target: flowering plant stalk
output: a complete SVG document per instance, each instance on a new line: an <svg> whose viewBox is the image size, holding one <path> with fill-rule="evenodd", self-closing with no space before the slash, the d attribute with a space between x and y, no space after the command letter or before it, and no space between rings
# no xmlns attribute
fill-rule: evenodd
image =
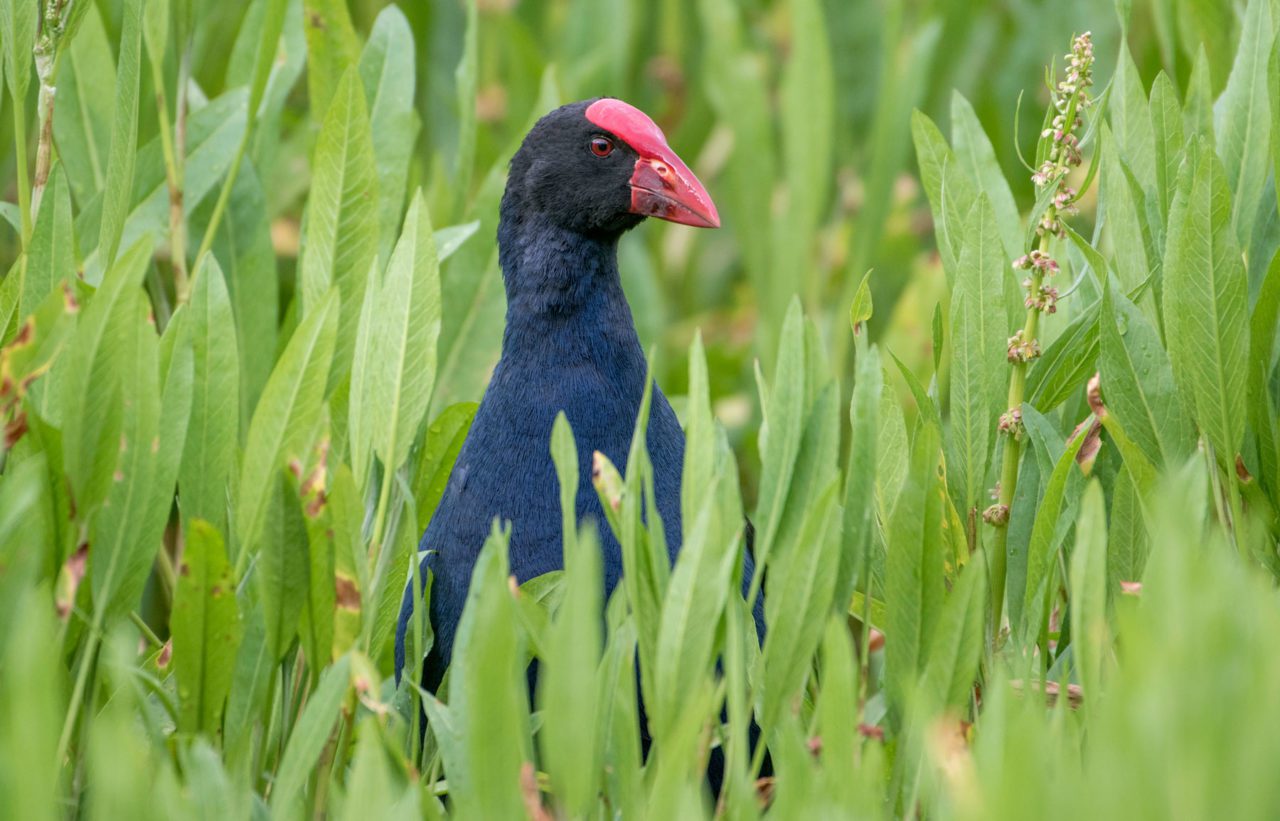
<svg viewBox="0 0 1280 821"><path fill-rule="evenodd" d="M1037 153L1039 164L1030 176L1038 191L1037 201L1046 203L1035 227L1036 246L1012 262L1015 270L1027 272L1022 284L1026 292L1024 325L1009 338L1007 355L1011 370L1006 411L999 417L998 430L1005 439L1000 479L993 494L996 501L982 513L984 520L996 529L990 554L992 586L993 634L999 634L1005 588L1007 525L1017 485L1023 434L1021 407L1025 398L1028 365L1042 353L1038 332L1041 315L1056 313L1059 290L1048 283L1061 267L1050 254L1053 238L1065 238L1064 218L1078 213L1075 205L1087 184L1078 192L1066 183L1071 172L1083 163L1079 135L1083 126L1083 114L1093 103L1088 90L1092 86L1093 46L1089 31L1073 39L1071 52L1065 56L1066 68L1065 78L1051 88L1051 117L1041 133Z"/></svg>

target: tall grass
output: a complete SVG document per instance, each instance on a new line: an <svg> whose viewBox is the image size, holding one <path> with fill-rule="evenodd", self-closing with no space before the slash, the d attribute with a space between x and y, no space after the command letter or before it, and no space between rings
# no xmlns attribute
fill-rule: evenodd
<svg viewBox="0 0 1280 821"><path fill-rule="evenodd" d="M372 3L360 1L2 0L0 30L6 111L0 333L0 808L2 817L807 817L814 814L898 817L1273 817L1280 811L1278 661L1280 314L1280 8L1272 1L1036 4L749 2ZM682 555L673 568L645 510L652 485L641 412L625 472L598 455L594 478L608 521L574 522L578 443L563 417L548 434L565 515L565 571L512 585L505 523L496 523L480 554L445 688L431 695L413 685L432 636L424 619L413 625L408 677L395 686L390 639L419 536L433 513L498 350L504 306L493 237L507 159L532 120L561 101L602 93L621 95L652 111L722 204L726 229L713 234L648 224L622 244L624 280L655 369L687 426ZM752 519L768 632L761 646L740 587L744 511ZM609 527L623 546L625 581L604 600L598 534ZM723 765L723 789L709 795L705 770L713 754Z"/></svg>

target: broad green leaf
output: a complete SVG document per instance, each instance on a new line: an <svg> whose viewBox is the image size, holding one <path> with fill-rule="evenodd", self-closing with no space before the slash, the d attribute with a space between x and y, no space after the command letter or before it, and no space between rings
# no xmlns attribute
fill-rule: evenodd
<svg viewBox="0 0 1280 821"><path fill-rule="evenodd" d="M1071 624L1073 654L1084 688L1086 705L1095 710L1102 693L1105 664L1111 643L1107 615L1107 559L1108 553L1105 504L1102 488L1097 479L1092 479L1085 490L1077 523L1075 545L1070 564Z"/></svg>
<svg viewBox="0 0 1280 821"><path fill-rule="evenodd" d="M142 26L144 43L151 63L162 71L170 28L170 10L171 0L147 0L143 13Z"/></svg>
<svg viewBox="0 0 1280 821"><path fill-rule="evenodd" d="M910 449L903 409L896 392L889 383L882 370L881 377L882 387L877 408L875 477L878 515L882 522L887 522L897 499L908 469Z"/></svg>
<svg viewBox="0 0 1280 821"><path fill-rule="evenodd" d="M111 144L106 170L98 247L98 257L103 268L109 266L113 261L121 241L133 189L136 145L138 128L139 84L141 52L141 21L143 0L125 0L120 38Z"/></svg>
<svg viewBox="0 0 1280 821"><path fill-rule="evenodd" d="M318 676L322 668L333 659L337 589L335 543L339 539L331 517L327 489L317 486L327 466L322 462L314 467L304 485L303 510L307 528L309 565L307 596L300 623L300 637L313 676ZM309 481L311 476L317 477L315 484Z"/></svg>
<svg viewBox="0 0 1280 821"><path fill-rule="evenodd" d="M1082 309L1046 348L1041 356L1032 363L1027 379L1027 393L1032 404L1046 412L1058 406L1083 387L1096 369L1099 333L1098 328L1100 302L1095 301Z"/></svg>
<svg viewBox="0 0 1280 821"><path fill-rule="evenodd" d="M307 316L319 307L331 286L337 286L341 300L334 367L330 382L335 384L350 371L358 319L372 261L377 252L377 176L369 120L357 71L353 68L343 76L324 119L314 154L312 187L307 207L306 245L300 272L302 316Z"/></svg>
<svg viewBox="0 0 1280 821"><path fill-rule="evenodd" d="M1023 235L1018 207L990 142L970 102L957 91L953 91L950 106L952 138L955 158L989 200L1003 245L1004 253L1011 258L1022 253Z"/></svg>
<svg viewBox="0 0 1280 821"><path fill-rule="evenodd" d="M414 472L413 487L417 513L417 532L424 532L444 492L448 479L479 405L473 403L460 403L448 407L429 424Z"/></svg>
<svg viewBox="0 0 1280 821"><path fill-rule="evenodd" d="M393 471L403 463L429 405L434 385L437 343L440 331L441 311L438 263L430 219L424 199L420 191L414 198L379 292L372 346L373 360L365 365L373 369L372 395L355 401L372 401L373 445L386 470Z"/></svg>
<svg viewBox="0 0 1280 821"><path fill-rule="evenodd" d="M1222 463L1230 465L1241 448L1244 434L1248 344L1247 313L1247 286L1244 267L1231 225L1231 196L1222 166L1210 147L1202 141L1184 166L1171 215L1164 270L1164 312L1169 352L1177 384L1192 407L1198 425Z"/></svg>
<svg viewBox="0 0 1280 821"><path fill-rule="evenodd" d="M267 697L272 676L276 671L277 665L267 646L264 621L260 608L241 601L244 631L234 663L224 722L224 747L229 763L233 768L253 755L252 747L254 722L260 715L263 703Z"/></svg>
<svg viewBox="0 0 1280 821"><path fill-rule="evenodd" d="M170 623L173 639L173 668L177 679L180 708L180 725L186 732L202 732L215 739L221 734L223 705L231 686L235 659L243 631L234 580L220 533L209 523L196 519L186 527L184 549L178 569L178 580Z"/></svg>
<svg viewBox="0 0 1280 821"><path fill-rule="evenodd" d="M111 328L113 338L107 342L117 348L102 381L92 389L102 390L113 384L120 403L118 436L111 441L108 483L102 505L90 521L91 564L90 577L97 616L102 621L136 608L156 552L161 546L159 528L151 528L153 516L149 508L154 505L154 488L159 480L161 388L159 378L158 343L154 329L147 321L142 292L132 288L121 297Z"/></svg>
<svg viewBox="0 0 1280 821"><path fill-rule="evenodd" d="M805 425L805 357L803 318L798 299L792 299L781 335L772 392L765 413L767 430L763 432L761 482L755 519L758 529L755 549L758 564L765 564L782 521Z"/></svg>
<svg viewBox="0 0 1280 821"><path fill-rule="evenodd" d="M685 416L685 446L681 488L681 520L691 524L696 520L704 500L710 496L715 473L716 443L716 427L710 404L708 373L701 331L695 333L688 356L689 389L687 410Z"/></svg>
<svg viewBox="0 0 1280 821"><path fill-rule="evenodd" d="M1181 404L1182 400L1174 385L1173 373L1157 332L1142 314L1112 283L1104 291L1100 321L1100 350L1099 363L1101 388L1109 415L1114 413L1128 434L1153 464L1171 467L1180 464L1190 455L1194 440L1194 431Z"/></svg>
<svg viewBox="0 0 1280 821"><path fill-rule="evenodd" d="M840 539L838 500L841 488L836 478L809 498L801 529L794 538L778 544L777 560L771 565L768 595L765 600L765 618L769 627L761 653L764 692L760 720L766 735L775 728L785 708L803 687L809 672L809 661L821 640L821 627L830 615L839 561Z"/></svg>
<svg viewBox="0 0 1280 821"><path fill-rule="evenodd" d="M329 120L329 109L336 97L340 106L346 76L356 65L359 58L359 44L346 3L341 0L304 0L304 21L308 55L307 66L309 99L313 123L323 123ZM372 164L372 151L365 153L365 158Z"/></svg>
<svg viewBox="0 0 1280 821"><path fill-rule="evenodd" d="M576 500L579 483L579 458L566 417L560 413L553 428L551 450L560 483L565 568L563 598L549 632L545 657L539 672L538 702L544 716L539 746L564 810L571 815L586 814L594 804L602 749L597 743L596 727L580 717L595 715L600 684L597 680L603 642L600 614L603 607L601 557L598 539L590 528L577 533Z"/></svg>
<svg viewBox="0 0 1280 821"><path fill-rule="evenodd" d="M530 760L528 700L525 683L522 637L517 626L512 597L507 591L507 561L508 533L495 528L481 551L472 574L471 585L458 630L450 676L450 704L446 707L428 696L424 703L439 744L453 807L460 816L479 818L513 818L524 814L519 775L523 763Z"/></svg>
<svg viewBox="0 0 1280 821"><path fill-rule="evenodd" d="M28 315L63 281L75 276L76 266L71 200L65 176L60 164L53 167L39 210L28 248L18 312L19 319Z"/></svg>
<svg viewBox="0 0 1280 821"><path fill-rule="evenodd" d="M912 113L912 131L922 182L930 204L938 246L944 268L949 278L953 276L960 254L960 244L969 209L977 198L978 189L931 119L918 110ZM1015 248L1022 247L1020 241Z"/></svg>
<svg viewBox="0 0 1280 821"><path fill-rule="evenodd" d="M1110 97L1108 109L1112 130L1121 156L1133 171L1144 192L1156 190L1155 150L1156 142L1147 97L1137 66L1127 45L1122 42L1114 79L1115 89Z"/></svg>
<svg viewBox="0 0 1280 821"><path fill-rule="evenodd" d="M0 4L0 39L4 52L4 74L12 103L25 104L32 71L33 53L36 40L38 5L34 3L21 0L3 0Z"/></svg>
<svg viewBox="0 0 1280 821"><path fill-rule="evenodd" d="M119 449L122 395L118 376L123 347L130 334L128 309L145 273L151 253L150 243L144 241L133 245L113 266L81 315L69 349L62 386L64 461L76 507L82 517L88 515L105 497L110 486Z"/></svg>
<svg viewBox="0 0 1280 821"><path fill-rule="evenodd" d="M338 310L337 292L332 290L327 299L298 326L268 381L248 431L238 486L236 508L236 531L239 538L236 563L238 570L242 568L251 550L258 547L270 497L279 472L289 457L297 455L306 445L321 412L326 378L333 353Z"/></svg>
<svg viewBox="0 0 1280 821"><path fill-rule="evenodd" d="M875 489L880 448L888 444L879 441L880 399L883 389L883 375L878 349L872 345L868 350L859 352L849 412L851 434L844 489L842 543L838 565L838 576L833 601L837 608L848 607L857 586L868 592L871 588L870 579L872 536L875 525Z"/></svg>
<svg viewBox="0 0 1280 821"><path fill-rule="evenodd" d="M951 346L951 416L948 443L948 483L954 503L963 516L982 503L987 471L993 445L996 415L1006 389L1008 332L1003 295L1003 280L1007 263L996 218L985 192L979 196L963 232L959 262L954 276L950 310Z"/></svg>
<svg viewBox="0 0 1280 821"><path fill-rule="evenodd" d="M265 6L260 23L258 46L254 61L250 89L248 111L251 118L257 117L260 105L277 60L278 45L284 26L288 0L265 0ZM323 99L315 98L318 113L323 110ZM318 60L323 60L322 55L317 55Z"/></svg>
<svg viewBox="0 0 1280 821"><path fill-rule="evenodd" d="M348 443L347 447L353 472L359 479L361 487L365 489L373 478L370 469L373 452L374 423L373 406L386 401L385 397L374 395L374 376L379 367L374 358L374 338L379 326L376 311L380 303L381 278L376 259L371 266L357 324L353 355L353 365L349 385L348 412L346 422ZM342 400L335 395L335 401L341 404Z"/></svg>
<svg viewBox="0 0 1280 821"><path fill-rule="evenodd" d="M984 643L984 620L987 609L987 570L984 552L978 552L964 568L942 607L937 628L923 659L922 689L931 706L962 711L971 698Z"/></svg>
<svg viewBox="0 0 1280 821"><path fill-rule="evenodd" d="M1027 573L1022 613L1022 626L1018 632L1024 645L1029 648L1034 645L1049 616L1049 610L1056 587L1056 546L1060 543L1055 534L1059 529L1059 518L1065 507L1070 475L1078 469L1074 461L1086 437L1081 434L1069 443L1046 478L1043 497L1036 511L1028 549Z"/></svg>
<svg viewBox="0 0 1280 821"><path fill-rule="evenodd" d="M315 689L311 694L288 740L275 775L271 796L271 813L273 818L295 818L306 803L306 791L309 779L341 714L342 705L351 686L353 656L344 655L325 671Z"/></svg>
<svg viewBox="0 0 1280 821"><path fill-rule="evenodd" d="M1280 498L1280 431L1268 383L1273 370L1274 354L1277 342L1277 330L1280 326L1280 252L1273 257L1266 277L1260 289L1250 321L1251 337L1248 362L1248 378L1249 418L1257 443L1260 470L1265 484L1270 488L1273 499Z"/></svg>
<svg viewBox="0 0 1280 821"><path fill-rule="evenodd" d="M378 15L360 57L359 70L369 110L369 114L378 179L380 240L379 255L384 259L390 256L404 204L411 156L416 145L419 128L418 116L414 109L415 79L413 32L403 12L396 5L389 5Z"/></svg>
<svg viewBox="0 0 1280 821"><path fill-rule="evenodd" d="M199 267L191 292L187 314L193 343L195 373L191 419L179 474L180 504L184 519L204 519L220 532L227 524L228 484L234 465L239 438L239 355L231 303L220 267L213 256L208 256Z"/></svg>
<svg viewBox="0 0 1280 821"><path fill-rule="evenodd" d="M1127 467L1118 472L1112 493L1109 515L1109 525L1107 537L1107 587L1113 597L1120 589L1120 583L1138 581L1142 579L1149 547L1149 541L1138 489Z"/></svg>
<svg viewBox="0 0 1280 821"><path fill-rule="evenodd" d="M271 656L278 661L283 657L297 631L300 615L307 601L310 568L307 527L301 511L296 480L282 470L264 492L266 499L265 519L261 532L261 542L253 572L266 627L266 640Z"/></svg>
<svg viewBox="0 0 1280 821"><path fill-rule="evenodd" d="M1135 190L1114 142L1110 138L1110 131L1104 127L1099 149L1102 153L1100 176L1101 200L1104 212L1105 230L1110 243L1115 274L1123 291L1129 292L1141 285L1152 273L1153 266L1147 256L1142 226L1143 216L1138 204L1143 192ZM1095 271L1101 281L1106 270ZM1151 297L1145 297L1141 302L1150 302ZM1156 169L1162 173L1166 170L1161 166Z"/></svg>
<svg viewBox="0 0 1280 821"><path fill-rule="evenodd" d="M115 95L116 71L109 40L97 4L78 4L86 9L79 32L62 51L62 63L57 80L57 101L54 111L54 139L58 149L59 164L64 168L76 203L82 207L104 186Z"/></svg>
<svg viewBox="0 0 1280 821"><path fill-rule="evenodd" d="M911 450L910 468L888 526L888 551L886 563L885 598L888 610L886 617L886 691L895 709L900 712L925 663L925 654L944 599L943 561L940 536L942 499L937 474L940 444L937 426L926 421L918 428Z"/></svg>
<svg viewBox="0 0 1280 821"><path fill-rule="evenodd" d="M234 331L239 363L239 431L246 432L260 396L275 363L279 315L279 283L277 277L275 252L272 243L266 197L256 171L250 162L244 162L231 191L227 208L211 247L212 256L221 264L234 315ZM192 219L193 231L203 232L212 203L207 200L208 209L203 209Z"/></svg>
<svg viewBox="0 0 1280 821"><path fill-rule="evenodd" d="M1267 175L1271 118L1267 73L1274 33L1270 0L1249 0L1241 24L1239 45L1227 84L1214 109L1215 142L1221 156L1227 184L1233 193L1231 200L1231 221L1239 247L1248 246Z"/></svg>
<svg viewBox="0 0 1280 821"><path fill-rule="evenodd" d="M1184 128L1189 148L1196 138L1204 138L1212 145L1214 140L1213 111L1214 94L1212 88L1209 60L1202 44L1197 53L1187 87L1183 110Z"/></svg>
<svg viewBox="0 0 1280 821"><path fill-rule="evenodd" d="M1184 136L1182 112L1174 85L1168 76L1162 71L1156 77L1151 90L1150 107L1155 144L1156 156L1155 168L1159 210L1162 223L1166 224L1177 184L1178 171L1186 146ZM1108 144L1104 135L1102 145Z"/></svg>

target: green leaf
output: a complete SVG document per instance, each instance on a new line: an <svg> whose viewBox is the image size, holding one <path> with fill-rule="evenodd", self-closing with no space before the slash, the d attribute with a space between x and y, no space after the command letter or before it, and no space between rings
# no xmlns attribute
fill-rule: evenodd
<svg viewBox="0 0 1280 821"><path fill-rule="evenodd" d="M1193 407L1196 421L1223 464L1232 465L1244 437L1246 381L1248 346L1246 273L1231 225L1231 196L1222 166L1209 146L1202 141L1184 167L1171 215L1164 267L1164 312L1170 357L1176 382Z"/></svg>
<svg viewBox="0 0 1280 821"><path fill-rule="evenodd" d="M82 208L105 184L105 166L111 138L112 117L115 99L116 71L109 41L97 4L76 4L87 9L78 33L61 51L63 62L57 77L57 103L54 110L54 140L58 148L59 164L64 167L75 200Z"/></svg>
<svg viewBox="0 0 1280 821"><path fill-rule="evenodd" d="M551 451L559 479L565 563L563 597L548 634L545 657L539 672L538 702L545 719L539 736L540 748L563 808L570 815L586 814L595 803L602 745L598 745L596 729L591 722L578 719L596 714L600 683L597 678L603 644L600 614L603 608L601 557L598 539L590 527L577 533L576 500L579 483L579 458L566 417L559 413L553 427Z"/></svg>
<svg viewBox="0 0 1280 821"><path fill-rule="evenodd" d="M466 0L465 5L466 16L462 52L453 74L457 122L457 132L454 161L454 176L459 197L464 201L470 192L476 148L476 104L478 84L479 38L479 5L477 0ZM535 108L534 116L540 116L545 109Z"/></svg>
<svg viewBox="0 0 1280 821"><path fill-rule="evenodd" d="M857 355L855 378L849 412L851 433L844 491L842 542L838 566L837 581L833 600L837 608L848 606L858 585L865 591L871 590L870 579L872 536L875 525L875 488L880 448L888 444L879 441L880 399L883 389L883 376L878 348L872 346Z"/></svg>
<svg viewBox="0 0 1280 821"><path fill-rule="evenodd" d="M356 401L372 401L373 447L387 470L393 471L403 463L429 405L434 384L437 346L441 321L441 308L438 265L429 214L422 193L418 192L409 208L402 234L389 263L385 279L380 288L372 344L373 359L365 364L373 373L371 394Z"/></svg>
<svg viewBox="0 0 1280 821"><path fill-rule="evenodd" d="M1280 252L1273 258L1259 292L1250 321L1251 336L1248 364L1249 421L1256 437L1260 470L1264 483L1270 488L1273 499L1280 499L1280 432L1268 383L1272 372L1278 329L1280 325Z"/></svg>
<svg viewBox="0 0 1280 821"><path fill-rule="evenodd" d="M234 663L243 632L234 579L219 532L209 523L196 519L187 526L170 624L173 644L173 668L177 679L180 708L180 726L187 732L202 732L215 739L220 734L223 705L231 686Z"/></svg>
<svg viewBox="0 0 1280 821"><path fill-rule="evenodd" d="M268 381L248 431L241 468L236 501L238 545L236 565L239 572L252 551L259 546L271 490L288 458L299 454L308 443L321 412L326 378L333 353L338 310L337 292L332 290L327 299L298 326Z"/></svg>
<svg viewBox="0 0 1280 821"><path fill-rule="evenodd" d="M276 773L271 794L271 810L273 818L296 818L306 803L306 790L309 779L340 716L340 712L351 685L352 656L344 655L325 671L315 689L311 694L287 742Z"/></svg>
<svg viewBox="0 0 1280 821"><path fill-rule="evenodd" d="M805 420L805 353L803 331L803 319L798 299L792 299L782 331L770 401L765 412L766 428L763 432L761 482L755 519L758 526L756 548L757 563L767 563L771 548L781 524L802 440Z"/></svg>
<svg viewBox="0 0 1280 821"><path fill-rule="evenodd" d="M1006 352L1008 335L1003 294L1003 277L1008 264L994 213L985 193L980 195L965 226L951 300L950 321L952 344L950 391L951 421L948 440L948 483L954 503L963 516L982 503L997 411L1002 402L1007 372Z"/></svg>
<svg viewBox="0 0 1280 821"><path fill-rule="evenodd" d="M987 611L987 570L984 553L977 552L970 563L965 566L941 610L937 628L925 655L922 688L931 705L956 711L964 711L971 698L984 643L984 618Z"/></svg>
<svg viewBox="0 0 1280 821"><path fill-rule="evenodd" d="M1110 116L1111 126L1121 156L1133 171L1144 192L1155 190L1156 180L1155 155L1156 140L1147 98L1138 69L1127 45L1122 42L1114 80L1115 90L1110 96L1108 112Z"/></svg>
<svg viewBox="0 0 1280 821"><path fill-rule="evenodd" d="M102 266L107 268L113 261L121 240L133 188L138 122L142 0L125 0L120 38L111 144L105 179L98 248L98 257Z"/></svg>
<svg viewBox="0 0 1280 821"><path fill-rule="evenodd" d="M960 244L969 209L978 196L978 190L932 120L916 109L912 114L912 131L922 182L931 207L938 247L944 269L949 278L953 276L960 253ZM1020 241L1015 247L1022 247Z"/></svg>
<svg viewBox="0 0 1280 821"><path fill-rule="evenodd" d="M850 304L849 315L851 329L855 335L860 334L863 326L871 319L873 312L873 306L872 297L869 285L871 270L868 270L864 275L855 293L854 298Z"/></svg>
<svg viewBox="0 0 1280 821"><path fill-rule="evenodd" d="M179 474L180 504L185 520L203 519L220 531L227 523L228 482L232 471L239 439L239 356L231 303L217 259L209 255L200 266L192 287L187 315L193 342L195 372L192 413Z"/></svg>
<svg viewBox="0 0 1280 821"><path fill-rule="evenodd" d="M415 77L413 32L403 12L396 5L389 5L378 14L360 58L359 70L369 110L372 137L378 177L380 242L379 255L385 259L390 255L400 221L409 173L409 165L417 140L419 122L414 107Z"/></svg>
<svg viewBox="0 0 1280 821"><path fill-rule="evenodd" d="M1027 394L1032 404L1046 412L1058 406L1079 390L1096 370L1099 333L1098 326L1100 302L1094 301L1079 312L1031 366L1027 380Z"/></svg>
<svg viewBox="0 0 1280 821"><path fill-rule="evenodd" d="M971 104L959 91L953 91L951 99L951 127L955 158L988 198L1003 245L1004 254L1011 258L1022 252L1023 234L1018 207L989 140Z"/></svg>
<svg viewBox="0 0 1280 821"><path fill-rule="evenodd" d="M530 759L528 700L524 673L523 642L515 619L513 599L507 591L509 532L495 528L481 551L473 571L470 589L459 625L450 677L450 703L447 708L428 695L423 703L439 743L452 804L459 816L478 818L510 818L523 816L524 806L519 785L522 764Z"/></svg>
<svg viewBox="0 0 1280 821"><path fill-rule="evenodd" d="M1099 149L1102 154L1100 178L1101 198L1103 205L1106 233L1111 245L1114 270L1120 285L1126 293L1140 286L1152 273L1152 265L1147 256L1142 225L1145 218L1138 204L1142 195L1129 175L1113 141L1109 139L1111 132L1104 127ZM1101 281L1106 269L1095 271ZM1152 299L1147 297L1140 301L1147 303Z"/></svg>
<svg viewBox="0 0 1280 821"><path fill-rule="evenodd" d="M840 539L838 499L841 490L838 479L834 478L810 497L800 529L795 538L779 542L777 558L770 568L769 593L765 600L765 618L769 627L761 653L764 692L759 720L766 735L774 729L784 710L807 680L811 659L822 637L821 626L830 615L839 561Z"/></svg>
<svg viewBox="0 0 1280 821"><path fill-rule="evenodd" d="M478 407L477 403L460 403L448 407L429 424L414 472L413 485L417 514L417 531L424 532L444 492L448 478L463 444Z"/></svg>
<svg viewBox="0 0 1280 821"><path fill-rule="evenodd" d="M359 59L359 45L346 4L343 0L304 0L304 26L308 54L307 67L309 100L313 123L328 122L330 105L337 99L340 106L344 92L341 88ZM372 151L364 152L364 157L372 164Z"/></svg>
<svg viewBox="0 0 1280 821"><path fill-rule="evenodd" d="M1269 137L1271 118L1267 81L1268 62L1274 35L1270 0L1249 0L1241 26L1240 42L1226 87L1214 108L1216 145L1220 152L1228 186L1234 194L1231 201L1231 220L1239 247L1248 247L1267 176Z"/></svg>
<svg viewBox="0 0 1280 821"><path fill-rule="evenodd" d="M306 248L302 258L300 275L303 317L309 315L323 302L330 287L336 285L341 297L334 367L329 383L336 385L351 367L357 324L370 269L377 252L377 175L369 121L357 71L353 68L343 76L327 112L315 147L312 186L307 205Z"/></svg>
<svg viewBox="0 0 1280 821"><path fill-rule="evenodd" d="M147 0L143 15L143 39L151 63L158 67L163 67L164 57L167 48L170 25L170 0Z"/></svg>
<svg viewBox="0 0 1280 821"><path fill-rule="evenodd" d="M1107 557L1108 553L1105 502L1101 486L1097 479L1092 479L1085 490L1076 527L1076 540L1070 566L1072 656L1076 663L1084 689L1086 705L1095 710L1101 696L1104 667L1111 645L1107 616Z"/></svg>
<svg viewBox="0 0 1280 821"><path fill-rule="evenodd" d="M307 601L310 565L306 524L301 511L296 479L282 470L265 494L267 498L265 516L254 572L266 628L266 640L271 656L278 661L283 658L297 631L300 616Z"/></svg>
<svg viewBox="0 0 1280 821"><path fill-rule="evenodd" d="M122 296L112 326L114 357L95 390L110 391L113 384L120 403L118 436L110 442L109 481L101 509L92 517L89 536L93 546L90 572L95 608L103 621L137 607L159 543L159 528L152 529L153 489L158 482L158 455L160 451L160 395L158 343L153 327L147 322L142 292L132 289Z"/></svg>
<svg viewBox="0 0 1280 821"><path fill-rule="evenodd" d="M701 330L695 332L688 356L689 389L685 423L685 447L681 488L681 520L691 524L696 520L704 500L710 497L715 477L716 461L717 430L710 404L709 381Z"/></svg>
<svg viewBox="0 0 1280 821"><path fill-rule="evenodd" d="M1022 628L1018 631L1024 646L1029 647L1034 645L1049 616L1049 610L1056 587L1056 547L1060 542L1057 533L1059 529L1059 518L1068 502L1069 478L1077 469L1074 460L1087 436L1079 435L1065 448L1045 482L1043 495L1036 512L1028 549L1027 573L1022 613Z"/></svg>
<svg viewBox="0 0 1280 821"><path fill-rule="evenodd" d="M1156 77L1151 90L1150 109L1155 143L1156 159L1155 166L1157 198L1161 220L1166 225L1175 191L1179 169L1185 149L1182 112L1174 85L1168 76L1162 70ZM1101 144L1106 145L1107 141L1105 135Z"/></svg>
<svg viewBox="0 0 1280 821"><path fill-rule="evenodd" d="M885 584L886 618L886 690L891 704L899 711L903 710L908 693L915 684L925 664L925 654L944 599L943 561L940 536L942 499L937 473L940 441L937 426L926 420L918 429L912 446L910 468L888 526L888 547Z"/></svg>
<svg viewBox="0 0 1280 821"><path fill-rule="evenodd" d="M239 362L239 428L242 433L247 430L255 408L275 362L279 316L279 288L266 199L256 171L247 161L241 167L232 189L226 212L220 223L212 247L212 255L221 264L234 315L234 330Z"/></svg>
<svg viewBox="0 0 1280 821"><path fill-rule="evenodd" d="M1213 116L1214 97L1209 61L1202 44L1197 53L1188 82L1183 111L1184 129L1189 145L1198 137L1207 140L1212 146L1214 137Z"/></svg>
<svg viewBox="0 0 1280 821"><path fill-rule="evenodd" d="M59 163L52 170L48 185L43 196L28 247L18 311L19 320L28 315L62 282L76 275L76 266L71 199L65 175Z"/></svg>
<svg viewBox="0 0 1280 821"><path fill-rule="evenodd" d="M325 489L312 485L304 479L303 511L306 522L308 555L307 592L300 622L300 636L305 655L313 676L317 676L333 658L337 589L335 545L337 537ZM325 467L319 463L313 470L317 472Z"/></svg>
<svg viewBox="0 0 1280 821"><path fill-rule="evenodd" d="M264 619L259 607L247 611L243 620L244 632L235 660L224 720L224 745L229 763L233 768L253 755L254 721L260 716L277 663L267 645Z"/></svg>
<svg viewBox="0 0 1280 821"><path fill-rule="evenodd" d="M4 51L4 73L11 99L11 104L24 105L30 81L37 26L37 3L20 0L3 0L0 4L0 38Z"/></svg>
<svg viewBox="0 0 1280 821"><path fill-rule="evenodd" d="M1120 582L1130 582L1142 579L1149 548L1149 540L1138 488L1127 466L1118 473L1112 494L1109 516L1109 530L1107 538L1107 590L1113 595L1120 591Z"/></svg>
<svg viewBox="0 0 1280 821"><path fill-rule="evenodd" d="M1173 467L1180 464L1190 455L1194 440L1194 431L1181 405L1182 400L1175 387L1173 373L1157 332L1138 309L1121 293L1114 283L1109 283L1103 295L1100 322L1100 380L1103 397L1109 414L1114 414L1135 443L1153 464Z"/></svg>
<svg viewBox="0 0 1280 821"><path fill-rule="evenodd" d="M128 323L133 319L128 312L146 269L151 253L150 242L140 242L128 250L108 272L101 287L89 302L80 318L69 349L62 388L64 463L77 509L84 518L104 499L110 486L118 453L122 418L119 373L121 350L129 336Z"/></svg>

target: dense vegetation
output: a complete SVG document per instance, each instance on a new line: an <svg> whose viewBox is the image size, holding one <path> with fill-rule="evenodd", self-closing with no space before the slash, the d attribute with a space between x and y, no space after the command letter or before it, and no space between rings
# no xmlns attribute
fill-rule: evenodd
<svg viewBox="0 0 1280 821"><path fill-rule="evenodd" d="M1280 349L1280 2L1197 0L1062 4L761 0L380 3L373 0L0 0L3 181L0 312L0 817L696 817L700 816L1275 817L1280 813L1280 653L1280 555ZM504 307L493 236L507 159L532 120L560 102L607 92L651 111L715 196L726 224L718 233L647 224L621 244L625 283L655 371L687 425L682 558L671 568L645 500L652 487L644 448L634 446L624 472L601 460L594 478L610 520L565 527L565 572L510 585L501 522L482 550L445 690L433 696L392 678L391 639L405 578L498 352ZM769 632L761 648L738 584L745 510L755 524ZM596 528L613 527L624 549L625 582L602 602ZM571 511L578 466L572 430L559 422L548 443ZM713 748L726 762L723 793L708 796L704 771ZM747 742L753 719L769 745L772 778ZM636 701L643 694L653 746L642 758ZM523 671L532 658L542 670L531 700ZM432 639L420 620L412 660Z"/></svg>

